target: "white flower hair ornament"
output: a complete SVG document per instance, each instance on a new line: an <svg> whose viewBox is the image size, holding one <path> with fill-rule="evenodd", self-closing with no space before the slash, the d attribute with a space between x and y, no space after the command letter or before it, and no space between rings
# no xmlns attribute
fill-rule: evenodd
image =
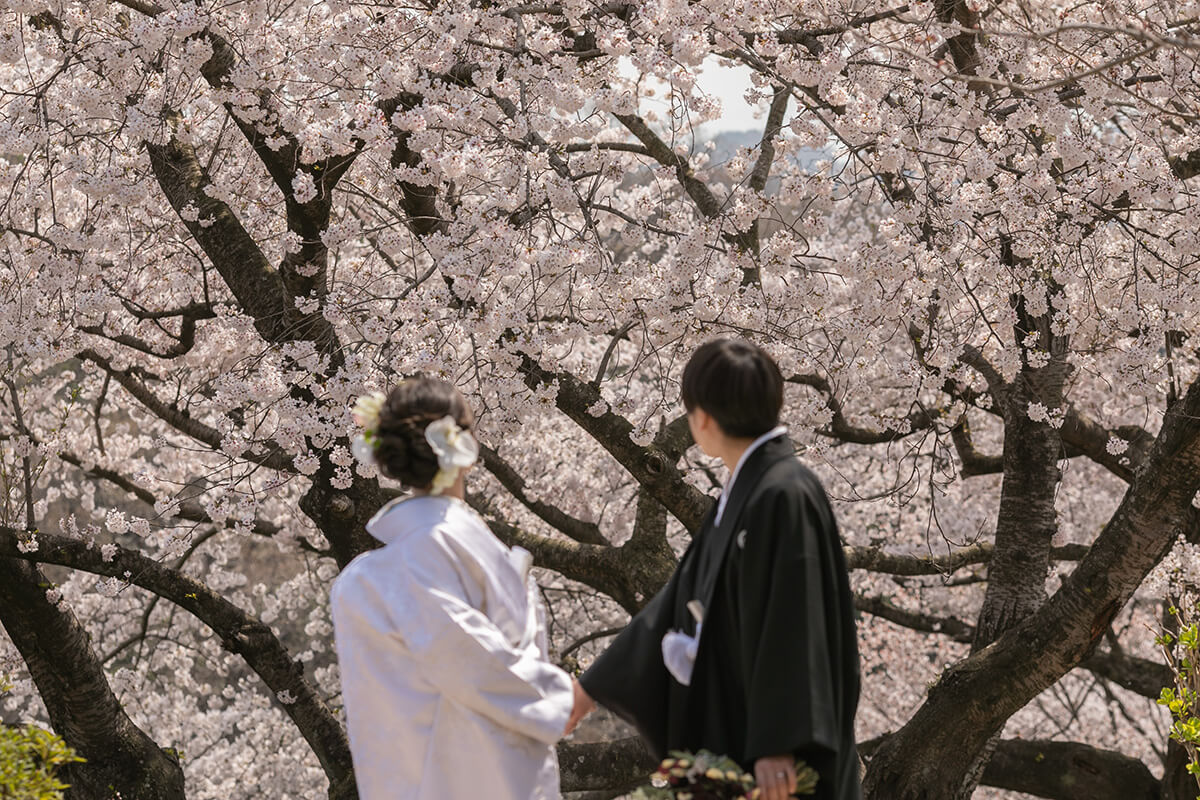
<svg viewBox="0 0 1200 800"><path fill-rule="evenodd" d="M363 430L353 438L351 450L355 458L365 465L379 466L375 455L375 447L378 442L378 430L381 411L386 401L386 397L378 391L359 397L352 409L352 416L356 424Z"/></svg>
<svg viewBox="0 0 1200 800"><path fill-rule="evenodd" d="M479 446L472 434L458 425L455 419L448 415L429 424L425 431L425 437L437 457L439 468L433 480L430 491L434 495L439 495L454 484L462 470L474 464L478 458Z"/></svg>

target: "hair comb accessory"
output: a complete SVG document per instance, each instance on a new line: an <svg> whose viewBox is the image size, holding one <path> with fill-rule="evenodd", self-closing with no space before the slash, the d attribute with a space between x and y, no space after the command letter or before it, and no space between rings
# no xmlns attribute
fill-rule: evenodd
<svg viewBox="0 0 1200 800"><path fill-rule="evenodd" d="M352 441L351 451L355 458L365 465L378 466L375 454L375 447L378 442L378 433L380 414L386 400L385 396L377 391L359 397L352 409L352 416L355 422L362 430Z"/></svg>
<svg viewBox="0 0 1200 800"><path fill-rule="evenodd" d="M431 494L439 495L454 484L462 470L474 464L478 457L479 449L478 444L470 432L460 427L452 416L446 416L433 422L426 428L425 437L437 457L439 468L432 482Z"/></svg>

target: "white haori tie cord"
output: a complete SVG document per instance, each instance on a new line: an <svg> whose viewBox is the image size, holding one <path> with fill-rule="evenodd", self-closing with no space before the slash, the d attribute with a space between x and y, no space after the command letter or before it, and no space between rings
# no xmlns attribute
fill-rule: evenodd
<svg viewBox="0 0 1200 800"><path fill-rule="evenodd" d="M696 600L692 600L687 603L687 608L696 622L695 634L691 635L675 630L667 632L662 639L662 649L664 665L679 683L686 686L690 684L698 649L699 639L702 627L703 613L702 604Z"/></svg>

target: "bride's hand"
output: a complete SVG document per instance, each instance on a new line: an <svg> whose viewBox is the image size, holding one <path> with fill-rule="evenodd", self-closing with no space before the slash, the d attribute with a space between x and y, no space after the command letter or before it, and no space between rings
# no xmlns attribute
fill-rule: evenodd
<svg viewBox="0 0 1200 800"><path fill-rule="evenodd" d="M564 735L570 735L582 720L596 708L596 704L583 688L577 679L573 679L574 704L572 712L567 723Z"/></svg>

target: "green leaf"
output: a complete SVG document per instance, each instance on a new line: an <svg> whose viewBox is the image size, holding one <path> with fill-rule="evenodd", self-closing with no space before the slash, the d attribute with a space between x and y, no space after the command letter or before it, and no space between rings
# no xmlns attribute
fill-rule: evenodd
<svg viewBox="0 0 1200 800"><path fill-rule="evenodd" d="M61 800L63 790L69 788L56 777L57 770L67 764L84 761L55 734L32 725L19 728L0 725L0 798L7 800Z"/></svg>

